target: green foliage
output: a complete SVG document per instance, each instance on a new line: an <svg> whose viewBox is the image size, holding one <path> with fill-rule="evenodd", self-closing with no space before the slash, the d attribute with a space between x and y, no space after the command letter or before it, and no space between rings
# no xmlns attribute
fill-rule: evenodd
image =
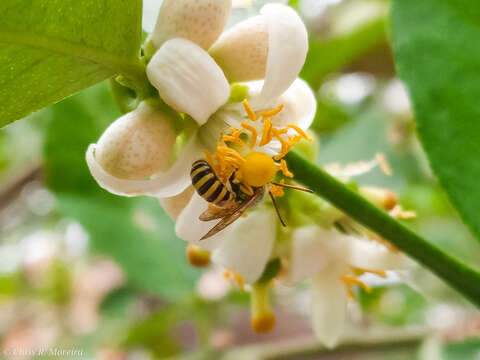
<svg viewBox="0 0 480 360"><path fill-rule="evenodd" d="M480 91L480 47L477 42L480 37L480 3L466 0L426 0L422 1L410 0L395 0L393 8L393 31L395 56L399 74L408 86L416 115L419 133L433 170L446 190L465 221L480 239L480 219L478 215L478 205L480 201L480 189L478 180L480 176L480 103L477 98Z"/></svg>
<svg viewBox="0 0 480 360"><path fill-rule="evenodd" d="M477 360L480 355L480 339L471 339L459 343L450 345L445 347L443 351L442 358L444 360Z"/></svg>
<svg viewBox="0 0 480 360"><path fill-rule="evenodd" d="M427 307L427 301L419 294L404 284L395 286L386 286L376 287L369 293L362 289L359 290L358 302L363 309L385 323L395 326L405 326L412 323L419 323L423 320L424 312Z"/></svg>
<svg viewBox="0 0 480 360"><path fill-rule="evenodd" d="M0 91L0 127L53 103L118 73L131 77L131 82L140 81L144 71L139 59L141 36L141 20L142 0L1 0L0 5Z"/></svg>
<svg viewBox="0 0 480 360"><path fill-rule="evenodd" d="M349 64L356 59L367 53L386 40L386 24L384 18L379 18L360 26L348 34L328 39L311 39L306 62L300 75L305 80L310 83L313 88L317 88L321 83L324 77L331 72L339 69Z"/></svg>
<svg viewBox="0 0 480 360"><path fill-rule="evenodd" d="M85 162L85 154L88 144L96 141L107 125L119 115L109 94L106 84L100 84L52 107L50 111L50 120L45 147L45 159L46 181L51 190L55 192L60 210L67 216L77 219L89 233L91 250L110 256L123 268L132 284L144 290L172 300L189 293L192 289L197 272L189 267L184 256L185 243L175 237L172 223L155 199L127 199L112 195L101 189L91 176Z"/></svg>

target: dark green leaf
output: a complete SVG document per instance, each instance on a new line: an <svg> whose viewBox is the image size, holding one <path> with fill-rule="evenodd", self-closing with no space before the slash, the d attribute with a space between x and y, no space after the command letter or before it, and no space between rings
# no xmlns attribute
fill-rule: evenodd
<svg viewBox="0 0 480 360"><path fill-rule="evenodd" d="M480 91L480 46L478 42L480 35L480 2L465 0L395 0L393 8L393 28L395 57L399 73L408 86L413 103L419 132L424 148L428 155L433 170L446 190L465 221L480 239L480 218L478 214L478 205L480 201L480 161L480 102L478 98Z"/></svg>
<svg viewBox="0 0 480 360"><path fill-rule="evenodd" d="M144 71L139 59L141 32L142 0L1 0L0 5L0 93L0 127L9 123L118 73L130 76L132 81L139 81Z"/></svg>

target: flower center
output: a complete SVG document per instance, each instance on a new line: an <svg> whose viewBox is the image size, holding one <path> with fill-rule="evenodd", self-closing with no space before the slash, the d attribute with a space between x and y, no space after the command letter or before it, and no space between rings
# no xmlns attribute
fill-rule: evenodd
<svg viewBox="0 0 480 360"><path fill-rule="evenodd" d="M245 157L245 161L240 165L239 169L240 173L239 175L243 183L250 186L258 187L263 186L272 181L275 175L278 170L278 167L270 156L260 152L251 152Z"/></svg>

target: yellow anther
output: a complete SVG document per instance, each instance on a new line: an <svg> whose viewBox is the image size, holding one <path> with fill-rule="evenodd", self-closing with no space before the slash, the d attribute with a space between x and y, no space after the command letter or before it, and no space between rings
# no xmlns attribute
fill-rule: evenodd
<svg viewBox="0 0 480 360"><path fill-rule="evenodd" d="M284 107L284 104L281 104L276 108L262 112L260 114L263 118L270 117L272 117L276 115L281 112Z"/></svg>
<svg viewBox="0 0 480 360"><path fill-rule="evenodd" d="M309 141L310 141L314 140L302 129L296 125L292 124L289 124L288 127L293 129L303 138Z"/></svg>
<svg viewBox="0 0 480 360"><path fill-rule="evenodd" d="M384 154L380 153L375 154L375 158L379 164L381 170L384 174L388 176L392 176L393 173L391 168Z"/></svg>
<svg viewBox="0 0 480 360"><path fill-rule="evenodd" d="M248 116L250 120L255 121L257 120L257 117L255 113L251 107L247 99L244 99L242 102L243 105Z"/></svg>
<svg viewBox="0 0 480 360"><path fill-rule="evenodd" d="M270 118L265 118L264 121L264 126L260 143L259 142L259 146L263 146L269 143L272 139L272 122Z"/></svg>
<svg viewBox="0 0 480 360"><path fill-rule="evenodd" d="M387 273L383 270L374 270L357 267L353 267L354 272L359 275L364 275L362 274L369 273L374 274L380 277L385 278L387 277Z"/></svg>
<svg viewBox="0 0 480 360"><path fill-rule="evenodd" d="M256 143L256 142L258 135L257 130L252 126L244 122L240 125L245 129L250 131L252 135L251 134L250 145L250 149L253 149Z"/></svg>
<svg viewBox="0 0 480 360"><path fill-rule="evenodd" d="M288 169L286 161L283 158L280 163L279 168L286 177L288 177L293 178L294 174Z"/></svg>
<svg viewBox="0 0 480 360"><path fill-rule="evenodd" d="M217 150L219 154L220 153L221 153L225 156L228 155L235 159L239 160L240 162L244 162L245 160L236 150L229 148L225 146L219 146Z"/></svg>
<svg viewBox="0 0 480 360"><path fill-rule="evenodd" d="M270 186L270 191L273 196L280 197L284 196L284 192L283 187L272 184ZM283 183L283 180L280 182Z"/></svg>
<svg viewBox="0 0 480 360"><path fill-rule="evenodd" d="M234 143L237 143L240 147L244 146L244 145L243 141L239 138L231 135L223 135L222 137L222 141Z"/></svg>
<svg viewBox="0 0 480 360"><path fill-rule="evenodd" d="M186 251L187 257L189 264L195 267L199 268L208 266L210 263L210 252L194 245L192 244L191 244L187 246Z"/></svg>
<svg viewBox="0 0 480 360"><path fill-rule="evenodd" d="M349 287L356 285L358 285L362 287L365 291L369 293L372 290L370 286L358 279L354 277L346 275L343 275L341 278L342 281Z"/></svg>
<svg viewBox="0 0 480 360"><path fill-rule="evenodd" d="M224 270L223 275L232 285L235 283L237 284L239 288L243 291L245 290L245 282L242 276L236 272L232 270Z"/></svg>
<svg viewBox="0 0 480 360"><path fill-rule="evenodd" d="M209 151L207 150L204 151L204 152L206 159L207 163L211 166L213 167L214 165L214 161L213 157Z"/></svg>
<svg viewBox="0 0 480 360"><path fill-rule="evenodd" d="M259 152L252 152L246 156L244 161L239 168L242 175L242 182L247 185L258 187L263 186L272 181L277 171L278 171L277 166L271 157L263 153Z"/></svg>
<svg viewBox="0 0 480 360"><path fill-rule="evenodd" d="M270 331L274 328L275 324L275 317L271 309L270 301L268 292L270 284L266 283L257 284L257 283L252 286L251 299L251 325L253 330L257 333L266 333Z"/></svg>
<svg viewBox="0 0 480 360"><path fill-rule="evenodd" d="M279 160L287 154L290 149L290 146L287 140L286 140L276 132L274 130L274 135L276 139L280 141L282 148L281 146L281 150L279 154L275 156L275 160Z"/></svg>

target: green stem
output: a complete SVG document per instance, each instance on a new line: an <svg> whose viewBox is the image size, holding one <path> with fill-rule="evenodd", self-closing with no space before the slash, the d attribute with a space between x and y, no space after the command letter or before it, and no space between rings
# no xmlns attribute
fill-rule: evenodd
<svg viewBox="0 0 480 360"><path fill-rule="evenodd" d="M389 241L395 246L428 268L475 304L480 307L480 272L470 267L446 253L417 234L382 210L366 200L358 194L330 175L304 158L293 150L286 157L290 169L295 175L296 180L302 183L330 202L335 206L360 223Z"/></svg>

